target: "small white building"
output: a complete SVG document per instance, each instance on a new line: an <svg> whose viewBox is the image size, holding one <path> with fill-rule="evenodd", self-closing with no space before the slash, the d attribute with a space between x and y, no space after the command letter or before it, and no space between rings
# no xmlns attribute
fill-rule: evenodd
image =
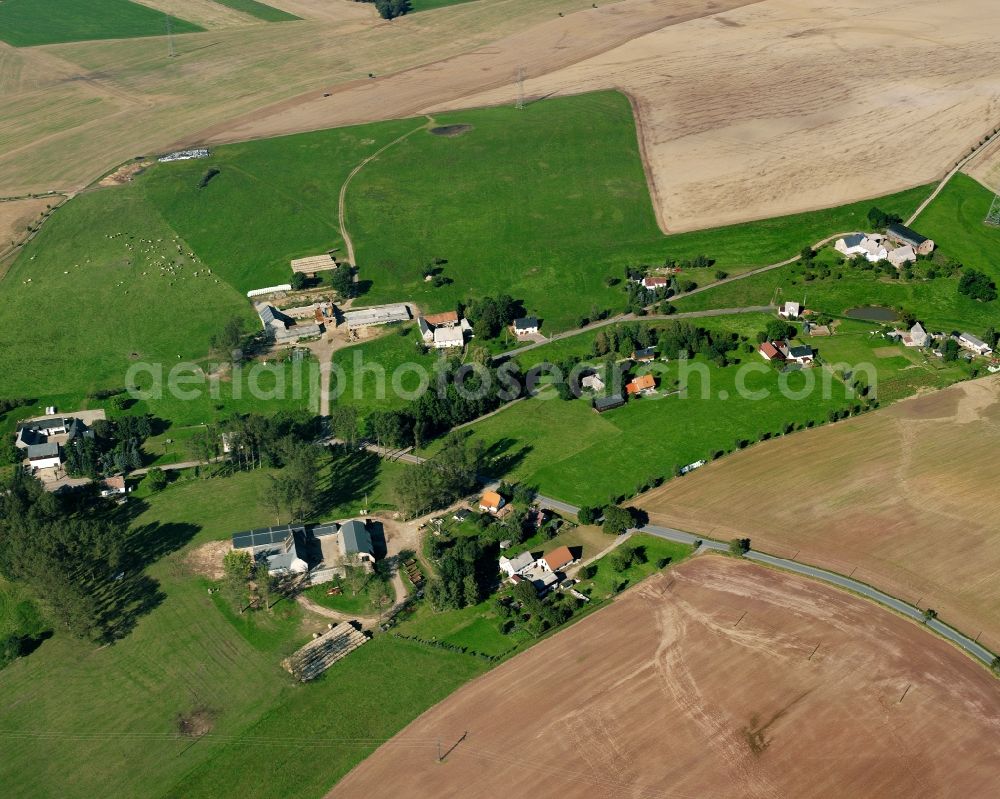
<svg viewBox="0 0 1000 799"><path fill-rule="evenodd" d="M464 335L464 330L460 327L438 327L433 330L433 348L438 349L459 348L463 347L465 342Z"/></svg>
<svg viewBox="0 0 1000 799"><path fill-rule="evenodd" d="M58 467L61 463L60 453L58 444L51 442L29 445L27 448L27 457L31 468L37 470Z"/></svg>
<svg viewBox="0 0 1000 799"><path fill-rule="evenodd" d="M499 570L510 578L517 574L522 574L527 571L535 564L535 559L528 550L512 558L504 556L499 557Z"/></svg>
<svg viewBox="0 0 1000 799"><path fill-rule="evenodd" d="M514 320L513 325L514 332L516 336L520 336L533 335L539 333L539 323L537 317L522 317Z"/></svg>
<svg viewBox="0 0 1000 799"><path fill-rule="evenodd" d="M958 336L957 341L961 347L978 355L987 356L992 355L993 351L990 346L977 337L967 332L963 332Z"/></svg>
<svg viewBox="0 0 1000 799"><path fill-rule="evenodd" d="M884 239L881 235L875 234L854 233L837 240L834 246L836 250L846 256L864 255L868 261L875 262L888 259L888 250L882 243Z"/></svg>
<svg viewBox="0 0 1000 799"><path fill-rule="evenodd" d="M887 258L891 264L897 268L901 268L904 264L916 262L918 256L911 245L905 245L892 250L888 253Z"/></svg>
<svg viewBox="0 0 1000 799"><path fill-rule="evenodd" d="M779 317L790 319L795 319L799 318L802 309L799 303L791 301L786 301L782 307L778 311Z"/></svg>
<svg viewBox="0 0 1000 799"><path fill-rule="evenodd" d="M599 392L604 390L605 384L599 375L595 373L586 376L582 378L581 383L582 388L591 390L595 392Z"/></svg>
<svg viewBox="0 0 1000 799"><path fill-rule="evenodd" d="M921 348L926 347L930 342L930 336L918 321L908 332L894 331L899 334L899 337L904 346L910 347Z"/></svg>

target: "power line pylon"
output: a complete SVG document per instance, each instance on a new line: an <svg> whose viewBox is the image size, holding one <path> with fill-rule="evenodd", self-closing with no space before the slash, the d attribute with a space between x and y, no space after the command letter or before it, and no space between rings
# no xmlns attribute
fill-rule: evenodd
<svg viewBox="0 0 1000 799"><path fill-rule="evenodd" d="M165 24L168 43L168 58L176 57L177 53L176 52L172 30L171 18L169 14L165 14Z"/></svg>

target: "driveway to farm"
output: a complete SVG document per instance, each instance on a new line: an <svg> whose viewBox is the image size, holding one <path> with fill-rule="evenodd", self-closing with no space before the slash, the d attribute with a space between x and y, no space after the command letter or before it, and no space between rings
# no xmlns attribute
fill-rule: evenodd
<svg viewBox="0 0 1000 799"><path fill-rule="evenodd" d="M990 665L994 659L994 654L974 640L935 618L926 621L922 610L864 583L830 571L752 550L744 555L747 559L822 581L862 596L926 626L985 664ZM671 528L647 524L638 531L664 539L691 545L700 541L702 548L724 552L729 550L729 544ZM542 506L564 513L574 513L579 509L562 501L540 495L536 498Z"/></svg>

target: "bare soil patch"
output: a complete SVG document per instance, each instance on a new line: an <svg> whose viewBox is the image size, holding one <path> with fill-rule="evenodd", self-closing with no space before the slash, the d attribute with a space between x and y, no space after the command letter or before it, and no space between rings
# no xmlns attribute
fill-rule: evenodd
<svg viewBox="0 0 1000 799"><path fill-rule="evenodd" d="M213 729L216 716L216 712L208 707L201 706L185 714L179 714L176 720L177 731L185 737L198 738L208 733Z"/></svg>
<svg viewBox="0 0 1000 799"><path fill-rule="evenodd" d="M107 187L119 186L130 182L153 162L149 161L142 161L128 163L121 166L113 172L103 178L99 183L100 186Z"/></svg>
<svg viewBox="0 0 1000 799"><path fill-rule="evenodd" d="M184 563L192 573L215 580L221 579L224 575L223 564L223 559L227 551L232 548L229 541L211 541L194 548L187 553L184 559Z"/></svg>
<svg viewBox="0 0 1000 799"><path fill-rule="evenodd" d="M45 198L33 198L0 202L0 252L4 251L10 246L11 242L23 240L28 235L27 226L40 220L42 214L46 209L47 205L56 204L62 199L58 197L47 197Z"/></svg>
<svg viewBox="0 0 1000 799"><path fill-rule="evenodd" d="M996 651L1000 650L1000 545L996 521L1000 516L1000 494L996 490L996 477L1000 470L1000 379L993 376L917 397L859 418L773 440L717 462L645 495L638 503L655 522L722 539L748 535L756 548L849 574L921 607L932 607L947 621ZM777 496L768 486L787 485Z"/></svg>
<svg viewBox="0 0 1000 799"><path fill-rule="evenodd" d="M1000 694L990 673L918 626L828 586L728 558L703 555L647 581L611 605L467 685L416 720L345 777L329 797L377 795L453 797L490 796L515 773L534 798L553 799L569 796L634 797L890 797L988 795L996 778L992 740L1000 728ZM447 758L437 762L438 741Z"/></svg>

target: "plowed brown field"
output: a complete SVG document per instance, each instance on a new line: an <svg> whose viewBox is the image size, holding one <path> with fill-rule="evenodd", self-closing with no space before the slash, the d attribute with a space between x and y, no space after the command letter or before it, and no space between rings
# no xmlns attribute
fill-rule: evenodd
<svg viewBox="0 0 1000 799"><path fill-rule="evenodd" d="M995 739L1000 729L1000 686L986 670L916 625L868 603L824 585L728 558L704 555L653 578L604 609L469 684L419 718L343 779L329 797L399 796L444 797L526 796L548 799L571 797L837 797L961 797L990 795L996 782ZM447 758L437 762L438 741Z"/></svg>
<svg viewBox="0 0 1000 799"><path fill-rule="evenodd" d="M748 535L757 549L850 574L906 601L933 608L947 621L996 651L1000 651L1000 497L996 487L1000 467L1000 378L994 376L914 398L865 416L758 445L650 492L637 503L658 523L723 539Z"/></svg>

